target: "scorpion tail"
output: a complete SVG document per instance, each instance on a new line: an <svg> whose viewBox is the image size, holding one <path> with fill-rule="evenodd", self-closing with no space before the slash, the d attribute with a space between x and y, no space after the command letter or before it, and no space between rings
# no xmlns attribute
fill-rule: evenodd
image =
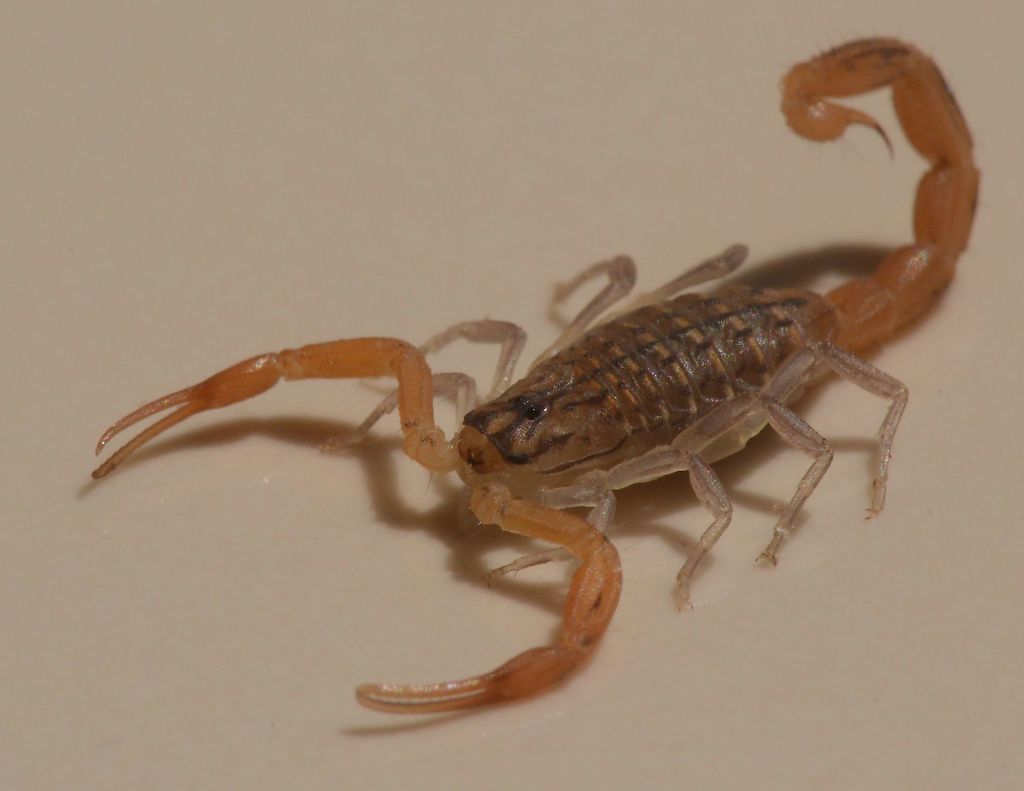
<svg viewBox="0 0 1024 791"><path fill-rule="evenodd" d="M908 141L932 166L918 184L914 212L914 242L887 255L872 275L847 282L825 295L839 311L840 324L835 341L850 351L860 351L878 343L926 310L952 279L957 260L968 242L975 212L980 176L973 158L973 146L969 130L954 97L934 61L913 47L895 39L873 38L849 43L793 67L783 80L782 110L791 128L799 135L818 142L837 139L849 125L859 124L874 128L889 143L878 123L868 115L823 98L851 96L891 85L896 113Z"/></svg>
<svg viewBox="0 0 1024 791"><path fill-rule="evenodd" d="M508 531L553 542L566 548L582 561L573 578L566 603L561 637L556 645L535 648L525 651L491 672L464 680L423 685L367 684L357 688L356 699L366 707L389 712L414 713L444 712L525 697L556 684L587 658L606 629L615 611L621 589L621 571L618 554L612 544L595 528L580 517L528 501L512 498L501 484L485 484L474 491L471 502L472 510L483 523L496 524Z"/></svg>

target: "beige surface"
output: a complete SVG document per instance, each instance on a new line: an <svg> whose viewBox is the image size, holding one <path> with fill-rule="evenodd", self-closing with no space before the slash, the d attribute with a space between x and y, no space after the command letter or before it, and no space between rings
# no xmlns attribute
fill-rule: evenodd
<svg viewBox="0 0 1024 791"><path fill-rule="evenodd" d="M4 397L0 645L0 785L3 789L752 787L1007 788L1021 772L1024 520L1020 494L1021 220L1024 214L1019 3L935 3L927 16L906 0L831 5L793 0L742 10L740 4L534 4L341 4L167 3L8 3L0 13L0 191ZM793 139L778 116L776 82L789 63L850 37L887 32L907 37L938 57L975 131L985 184L975 234L954 287L931 318L874 358L911 387L885 514L864 524L871 442L884 405L846 385L830 384L800 409L841 451L776 571L752 565L805 462L767 438L719 468L737 503L736 519L695 584L696 610L679 616L668 597L674 573L707 520L680 479L645 487L624 496L617 535L626 574L621 610L594 661L562 689L527 703L436 720L396 718L359 709L351 693L358 681L435 681L484 670L551 634L565 584L562 570L536 570L489 591L479 575L525 548L492 532L459 532L453 498L382 440L357 457L322 458L316 443L362 418L374 395L352 384L299 384L184 427L98 487L87 484L93 442L106 423L142 402L258 351L337 337L386 332L415 340L460 319L492 315L524 322L535 353L553 336L544 308L552 282L619 250L636 256L647 288L733 240L753 246L757 282L793 283L814 270L835 281L842 254L758 269L765 262L837 244L895 244L907 239L912 185L922 167L899 137L883 98L870 100L897 141L895 160L868 132L826 149ZM460 348L441 362L485 372L488 355Z"/></svg>

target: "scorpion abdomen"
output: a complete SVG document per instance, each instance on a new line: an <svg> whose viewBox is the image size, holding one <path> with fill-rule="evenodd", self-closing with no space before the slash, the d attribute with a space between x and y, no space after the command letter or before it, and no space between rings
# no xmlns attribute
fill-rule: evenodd
<svg viewBox="0 0 1024 791"><path fill-rule="evenodd" d="M617 418L633 435L643 435L645 445L667 441L722 402L761 388L785 360L809 343L829 340L835 328L835 310L818 294L796 289L766 289L732 286L706 296L691 294L640 308L600 325L538 368L572 366L574 386L565 389L561 398L552 403L552 410L564 405L582 406ZM588 389L592 396L581 400L579 393Z"/></svg>

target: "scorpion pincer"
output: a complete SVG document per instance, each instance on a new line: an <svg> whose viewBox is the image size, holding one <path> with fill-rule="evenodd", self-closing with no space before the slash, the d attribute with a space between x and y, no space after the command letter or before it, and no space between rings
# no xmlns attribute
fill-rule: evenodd
<svg viewBox="0 0 1024 791"><path fill-rule="evenodd" d="M508 564L499 574L568 553L580 561L569 588L560 636L553 645L530 649L491 672L465 680L425 685L368 684L357 688L358 701L374 709L402 712L439 712L518 698L546 689L567 675L594 649L616 610L622 579L619 557L604 533L614 513L616 489L683 471L712 520L677 576L675 599L684 608L694 570L730 522L730 499L710 464L740 448L766 425L812 461L778 520L761 558L773 563L797 513L831 464L831 444L787 406L810 384L831 372L890 402L882 425L870 514L883 508L893 438L907 402L906 386L857 357L924 312L951 280L971 230L979 184L969 131L953 96L934 62L914 47L893 39L875 38L850 42L793 67L783 80L782 112L794 132L815 142L836 139L852 124L883 131L872 117L831 100L891 85L896 114L910 144L932 165L918 185L913 219L914 241L886 255L872 275L852 280L823 295L801 289L728 286L706 296L684 291L734 271L745 259L745 249L737 245L634 301L615 316L589 330L597 318L629 292L635 280L634 262L623 256L595 264L560 288L558 301L589 280L605 276L609 281L519 382L511 382L526 335L514 324L488 320L457 324L419 347L388 337L341 340L256 356L226 369L200 383L155 400L119 420L100 436L97 453L120 431L167 408L176 407L110 456L92 475L101 479L143 444L192 415L254 397L281 379L395 377L398 387L347 441L361 437L381 415L398 408L406 455L434 473L456 472L471 490L469 505L479 522L554 544L557 549ZM476 405L475 382L464 374L432 374L426 355L458 338L501 344L490 400ZM450 442L434 421L434 396L454 397L464 422ZM590 507L586 518L565 509Z"/></svg>

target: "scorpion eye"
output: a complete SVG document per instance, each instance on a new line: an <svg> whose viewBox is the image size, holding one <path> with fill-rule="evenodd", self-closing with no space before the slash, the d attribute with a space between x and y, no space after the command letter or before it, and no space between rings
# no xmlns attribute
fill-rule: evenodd
<svg viewBox="0 0 1024 791"><path fill-rule="evenodd" d="M520 416L528 420L535 420L542 416L547 409L539 405L527 397L518 397L515 401L514 405Z"/></svg>

